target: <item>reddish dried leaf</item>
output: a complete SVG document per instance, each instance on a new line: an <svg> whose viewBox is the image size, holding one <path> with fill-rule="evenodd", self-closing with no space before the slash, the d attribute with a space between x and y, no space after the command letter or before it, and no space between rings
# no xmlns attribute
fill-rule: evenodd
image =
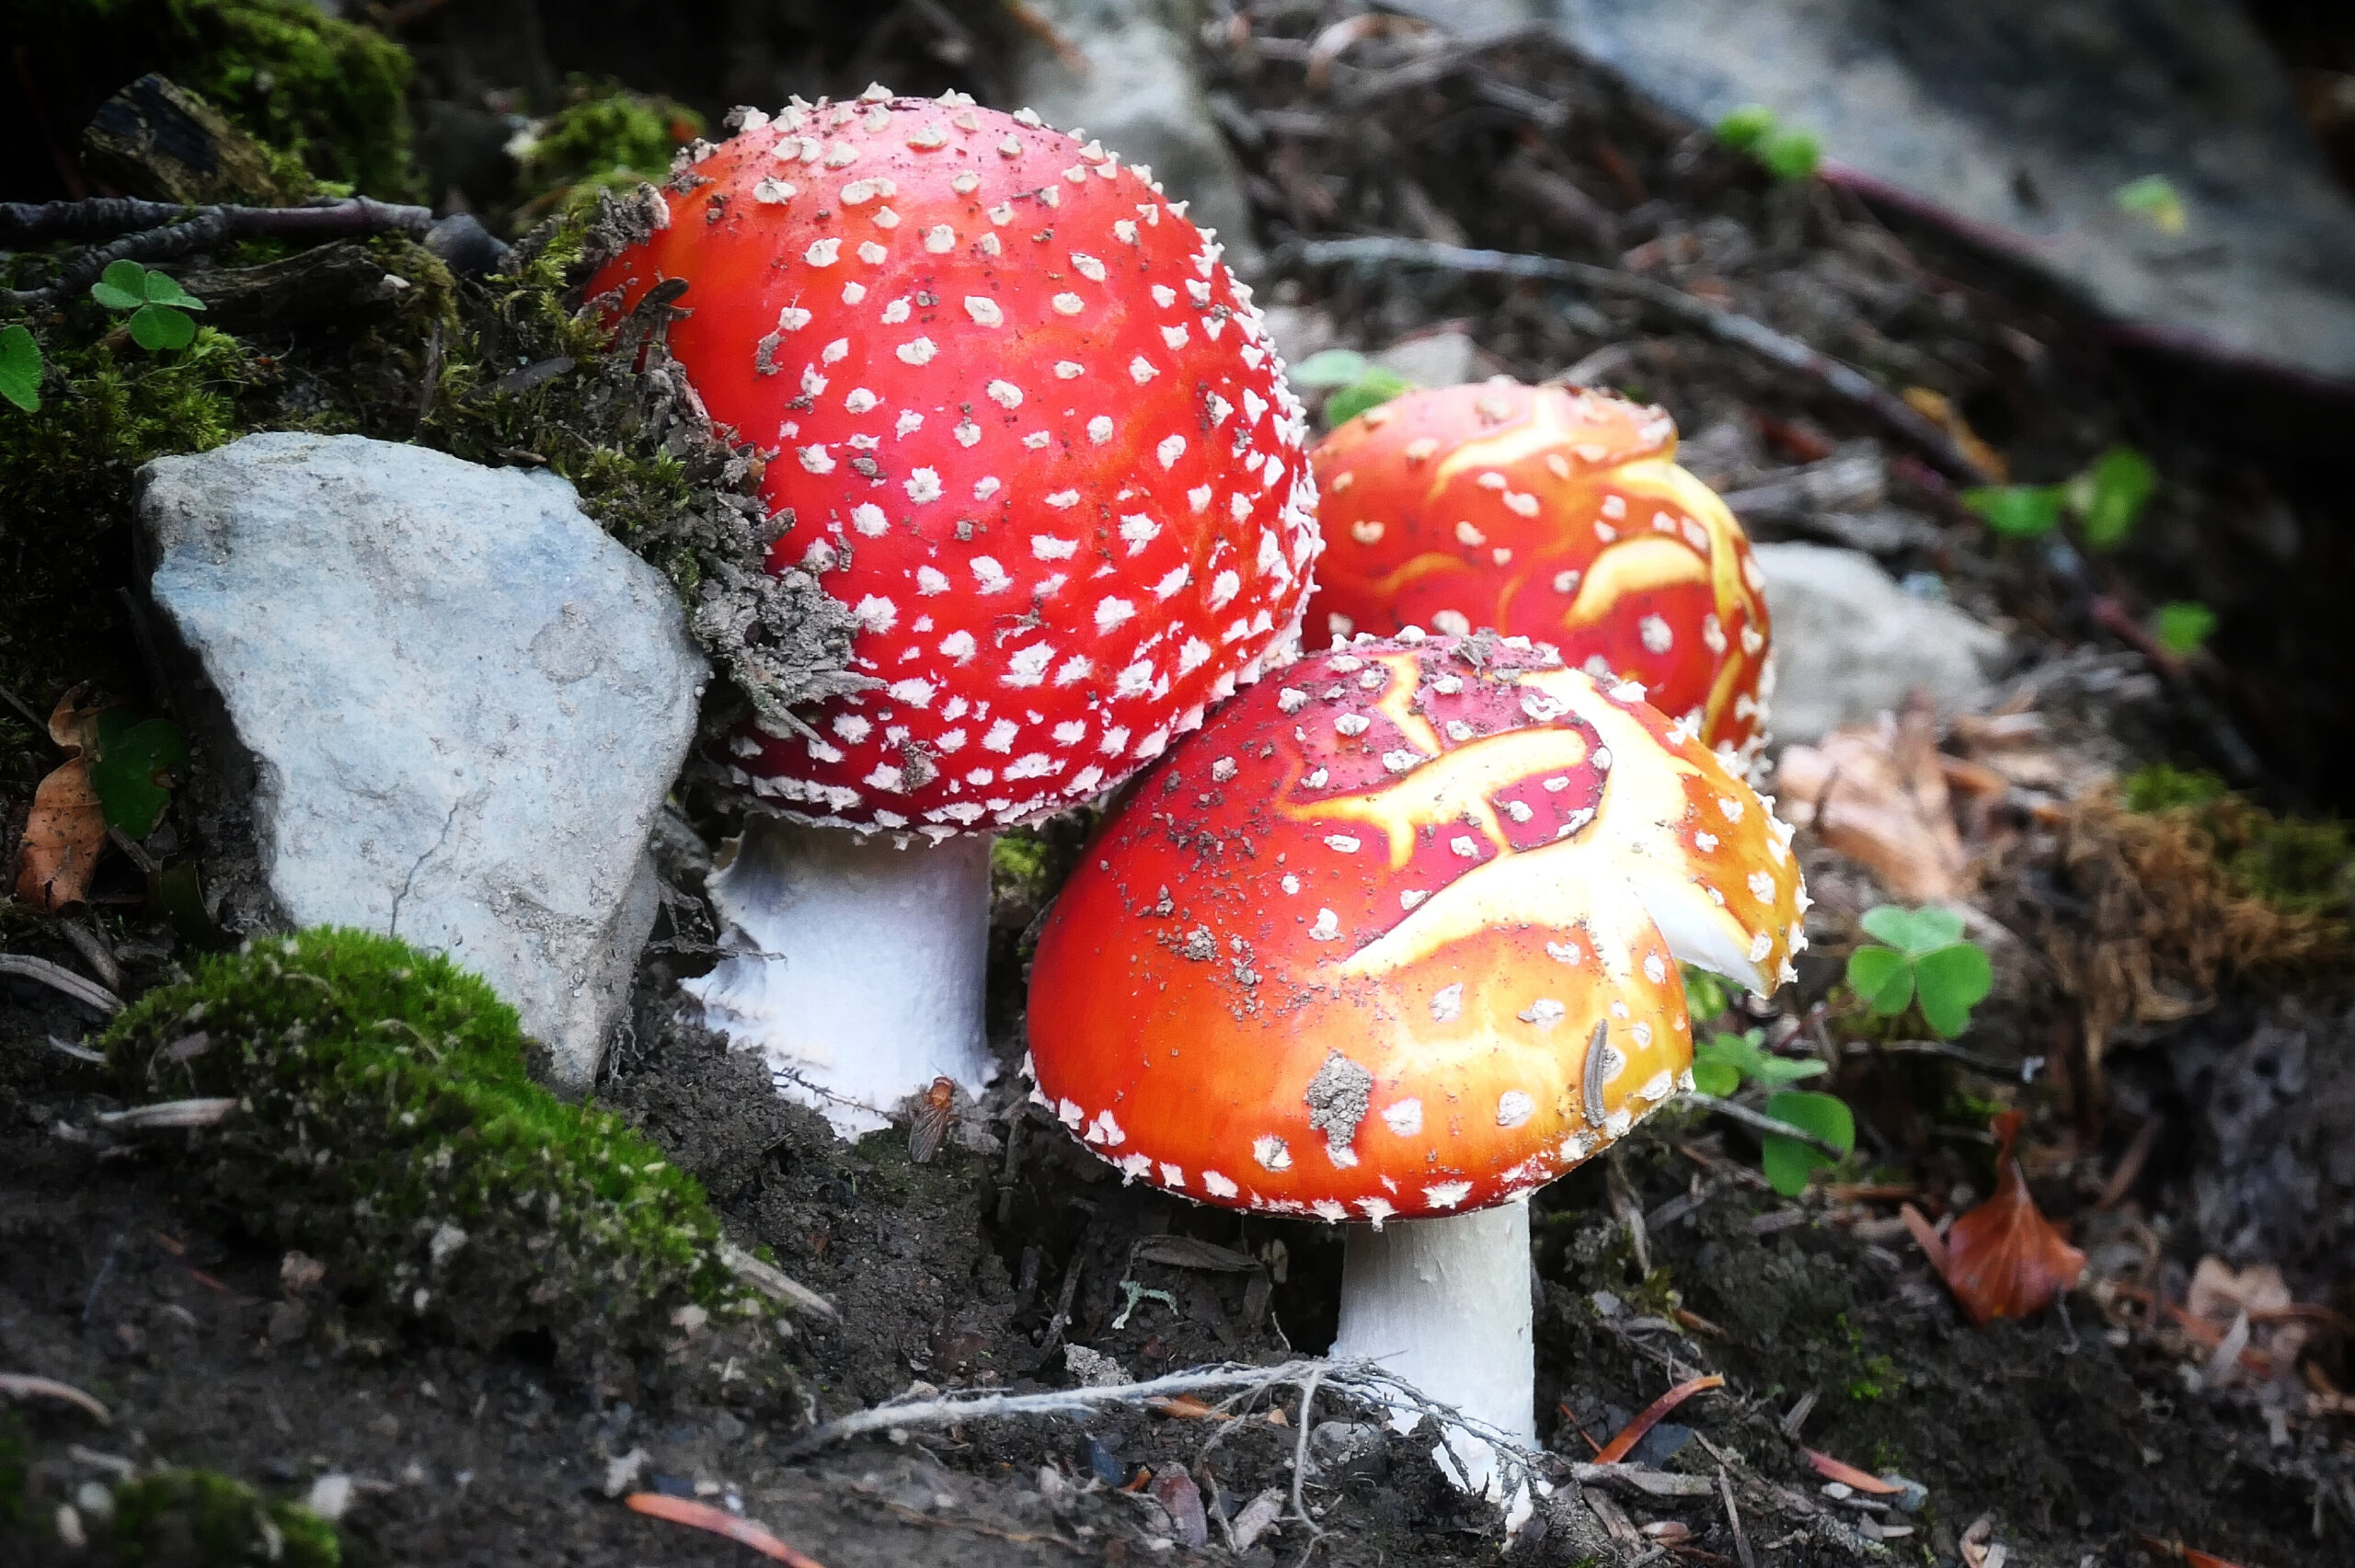
<svg viewBox="0 0 2355 1568"><path fill-rule="evenodd" d="M1840 1482L1858 1491L1879 1494L1898 1494L1906 1489L1901 1485L1885 1481L1820 1451L1802 1448L1803 1453L1814 1470L1828 1480Z"/></svg>
<svg viewBox="0 0 2355 1568"><path fill-rule="evenodd" d="M1671 1388L1635 1417L1597 1452L1593 1462L1602 1464L1617 1463L1639 1443L1647 1433L1667 1413L1696 1393L1724 1386L1724 1377L1713 1374L1694 1378Z"/></svg>
<svg viewBox="0 0 2355 1568"><path fill-rule="evenodd" d="M1149 1397L1146 1402L1148 1408L1162 1415L1191 1419L1211 1419L1218 1416L1220 1413L1205 1402L1191 1395Z"/></svg>
<svg viewBox="0 0 2355 1568"><path fill-rule="evenodd" d="M2181 1557L2188 1568L2241 1568L2240 1564L2188 1547L2181 1550Z"/></svg>
<svg viewBox="0 0 2355 1568"><path fill-rule="evenodd" d="M67 752L67 759L39 784L21 841L15 897L37 910L53 910L83 900L108 834L105 815L89 773L98 709L79 707L76 702L84 688L75 686L60 699L49 723L52 739Z"/></svg>
<svg viewBox="0 0 2355 1568"><path fill-rule="evenodd" d="M1996 1119L1999 1177L1995 1193L1985 1202L1956 1220L1945 1239L1946 1261L1939 1270L1968 1316L1980 1327L2000 1318L2023 1318L2047 1306L2079 1279L2086 1261L2037 1209L2013 1150L2023 1117L2019 1112L2007 1112Z"/></svg>
<svg viewBox="0 0 2355 1568"><path fill-rule="evenodd" d="M823 1568L816 1561L785 1544L760 1524L708 1504L656 1493L636 1493L626 1496L626 1505L635 1512L717 1534L749 1547L792 1568Z"/></svg>

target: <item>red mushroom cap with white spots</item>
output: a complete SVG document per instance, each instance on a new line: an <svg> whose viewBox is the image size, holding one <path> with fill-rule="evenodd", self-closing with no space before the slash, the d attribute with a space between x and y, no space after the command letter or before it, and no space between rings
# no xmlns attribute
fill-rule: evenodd
<svg viewBox="0 0 2355 1568"><path fill-rule="evenodd" d="M1802 938L1800 871L1769 805L1626 685L1605 689L1521 640L1373 640L1308 658L1229 704L1135 786L1059 897L1035 957L1028 1018L1038 1094L1095 1151L1130 1175L1226 1207L1374 1220L1477 1209L1529 1192L1594 1154L1689 1081L1693 1044L1677 962L1695 962L1764 991L1781 981Z"/></svg>
<svg viewBox="0 0 2355 1568"><path fill-rule="evenodd" d="M1769 613L1746 532L1715 491L1675 463L1675 425L1664 412L1602 392L1520 384L1502 380L1407 394L1342 424L1313 451L1327 543L1306 624L1313 642L1334 631L1387 635L1409 624L1458 635L1486 626L1553 647L1597 679L1641 682L1654 706L1688 723L1710 748L1747 762L1763 742L1771 684Z"/></svg>
<svg viewBox="0 0 2355 1568"><path fill-rule="evenodd" d="M783 814L869 829L982 830L1053 812L1120 782L1235 689L1291 657L1316 540L1303 418L1246 290L1145 170L1021 116L975 108L969 98L908 99L871 93L858 101L798 106L684 159L664 190L670 223L603 267L591 288L626 308L660 280L689 281L669 343L713 419L775 454L761 477L764 498L790 520L769 555L771 570L809 567L858 620L853 660L878 687L821 706L813 739L746 731L729 744L736 780Z"/></svg>

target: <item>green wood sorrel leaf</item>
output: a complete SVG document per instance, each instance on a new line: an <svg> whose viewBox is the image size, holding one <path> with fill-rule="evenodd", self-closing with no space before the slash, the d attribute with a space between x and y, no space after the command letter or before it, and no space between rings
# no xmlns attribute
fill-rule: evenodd
<svg viewBox="0 0 2355 1568"><path fill-rule="evenodd" d="M2157 486L2158 475L2150 460L2136 449L2120 446L2107 450L2088 470L2069 486L2072 508L2080 515L2086 544L2097 549L2110 549L2125 541Z"/></svg>
<svg viewBox="0 0 2355 1568"><path fill-rule="evenodd" d="M178 309L158 304L146 304L140 307L130 319L129 329L133 339L141 348L153 351L184 349L193 339L196 330L194 322Z"/></svg>
<svg viewBox="0 0 2355 1568"><path fill-rule="evenodd" d="M27 413L37 412L40 406L39 389L44 362L38 344L27 328L19 325L0 328L0 396Z"/></svg>
<svg viewBox="0 0 2355 1568"><path fill-rule="evenodd" d="M1993 983L1993 967L1985 952L1974 943L1959 942L1924 955L1914 960L1914 972L1924 1018L1941 1037L1952 1038L1967 1028L1971 1008L1990 992Z"/></svg>
<svg viewBox="0 0 2355 1568"><path fill-rule="evenodd" d="M1804 179L1814 175L1821 160L1820 142L1812 132L1794 128L1781 128L1769 132L1753 149L1753 155L1776 179L1787 182Z"/></svg>
<svg viewBox="0 0 2355 1568"><path fill-rule="evenodd" d="M1786 1091L1771 1096L1764 1106L1765 1114L1821 1138L1849 1153L1855 1147L1854 1116L1845 1103L1833 1095L1809 1091ZM1762 1139L1762 1169L1776 1193L1792 1197L1803 1191L1812 1172L1831 1166L1834 1162L1814 1148L1781 1135L1768 1134Z"/></svg>
<svg viewBox="0 0 2355 1568"><path fill-rule="evenodd" d="M1348 385L1363 375L1370 366L1366 357L1353 349L1328 349L1311 354L1287 370L1288 378L1295 387L1313 389L1333 389Z"/></svg>
<svg viewBox="0 0 2355 1568"><path fill-rule="evenodd" d="M1364 373L1346 386L1330 395L1325 406L1324 416L1328 427L1337 427L1371 408L1389 401L1414 388L1414 383L1397 373L1382 366L1370 366Z"/></svg>
<svg viewBox="0 0 2355 1568"><path fill-rule="evenodd" d="M1909 910L1897 906L1882 905L1866 912L1859 922L1869 934L1909 955L1917 956L1959 940L1964 928L1962 918L1952 910L1930 905Z"/></svg>
<svg viewBox="0 0 2355 1568"><path fill-rule="evenodd" d="M1756 146L1775 129L1776 121L1775 112L1765 106L1753 104L1737 108L1719 120L1715 129L1717 138L1722 145L1738 152L1749 151Z"/></svg>
<svg viewBox="0 0 2355 1568"><path fill-rule="evenodd" d="M159 717L140 720L121 709L101 713L97 722L97 751L90 769L91 783L109 824L134 839L143 839L152 832L171 795L167 776L188 764L189 753L178 727Z"/></svg>
<svg viewBox="0 0 2355 1568"><path fill-rule="evenodd" d="M2036 537L2051 532L2059 524L2066 499L2065 486L2005 486L1975 487L1962 491L1959 498L1968 509L1982 518L1994 532L2012 537Z"/></svg>
<svg viewBox="0 0 2355 1568"><path fill-rule="evenodd" d="M201 300L188 292L169 275L152 269L146 272L144 280L144 298L146 303L201 312L207 308Z"/></svg>
<svg viewBox="0 0 2355 1568"><path fill-rule="evenodd" d="M2216 627L2218 617L2214 610L2200 601L2172 601L2159 606L2154 618L2154 634L2161 646L2170 654L2179 658L2187 658L2203 647Z"/></svg>
<svg viewBox="0 0 2355 1568"><path fill-rule="evenodd" d="M1705 1054L1708 1047L1696 1047L1693 1070L1694 1085L1701 1093L1722 1098L1735 1093L1740 1086L1741 1075L1738 1067L1729 1061Z"/></svg>
<svg viewBox="0 0 2355 1568"><path fill-rule="evenodd" d="M90 294L102 305L114 310L134 310L146 303L145 285L146 269L134 260L118 260L107 266L98 282L92 284Z"/></svg>
<svg viewBox="0 0 2355 1568"><path fill-rule="evenodd" d="M1877 1015L1888 1017L1902 1013L1913 998L1914 982L1913 964L1903 953L1890 947L1867 944L1857 948L1850 954L1846 976L1848 982Z"/></svg>

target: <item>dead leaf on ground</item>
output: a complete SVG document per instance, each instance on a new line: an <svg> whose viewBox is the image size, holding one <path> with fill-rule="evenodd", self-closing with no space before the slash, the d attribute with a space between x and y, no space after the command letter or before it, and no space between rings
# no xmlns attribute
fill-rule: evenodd
<svg viewBox="0 0 2355 1568"><path fill-rule="evenodd" d="M1961 900L1970 883L1965 851L1952 818L1947 777L1936 745L1936 715L1925 703L1914 702L1900 716L1836 729L1813 747L1794 744L1784 752L1775 776L1782 814L1796 825L1812 827L1827 846L1863 865L1897 898L1914 903Z"/></svg>
<svg viewBox="0 0 2355 1568"><path fill-rule="evenodd" d="M2293 1366L2313 1333L2311 1325L2292 1315L2295 1300L2278 1266L2261 1263L2235 1272L2219 1257L2211 1254L2200 1260L2187 1289L2183 1309L2193 1316L2229 1330L2245 1312L2250 1322L2248 1347L2260 1353L2274 1368Z"/></svg>
<svg viewBox="0 0 2355 1568"><path fill-rule="evenodd" d="M634 1493L626 1497L626 1505L635 1512L717 1534L749 1547L775 1561L788 1564L788 1568L823 1568L817 1562L786 1544L758 1522L731 1514L715 1505L658 1493Z"/></svg>
<svg viewBox="0 0 2355 1568"><path fill-rule="evenodd" d="M99 709L80 707L77 701L87 688L80 685L63 693L48 723L52 739L67 752L66 760L40 782L24 830L18 858L15 897L39 910L54 910L83 901L107 836L107 820L90 773Z"/></svg>
<svg viewBox="0 0 2355 1568"><path fill-rule="evenodd" d="M2077 1283L2086 1260L2037 1208L2013 1150L2024 1117L2015 1110L1996 1117L1998 1182L1991 1198L1956 1219L1946 1235L1941 1273L1968 1316L1980 1327L2000 1318L2023 1318L2042 1309Z"/></svg>

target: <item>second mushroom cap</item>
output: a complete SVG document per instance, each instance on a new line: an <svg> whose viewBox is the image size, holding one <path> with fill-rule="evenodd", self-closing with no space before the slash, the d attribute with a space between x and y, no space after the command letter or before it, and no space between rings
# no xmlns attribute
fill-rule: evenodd
<svg viewBox="0 0 2355 1568"><path fill-rule="evenodd" d="M1780 982L1801 936L1799 869L1765 803L1633 685L1603 687L1515 638L1361 641L1307 659L1232 703L1142 783L1086 856L1044 931L1033 971L1029 1024L1039 1094L1094 1150L1130 1175L1224 1207L1354 1219L1465 1212L1528 1193L1598 1151L1688 1081L1692 1040L1677 963L1696 962L1763 990Z"/></svg>

